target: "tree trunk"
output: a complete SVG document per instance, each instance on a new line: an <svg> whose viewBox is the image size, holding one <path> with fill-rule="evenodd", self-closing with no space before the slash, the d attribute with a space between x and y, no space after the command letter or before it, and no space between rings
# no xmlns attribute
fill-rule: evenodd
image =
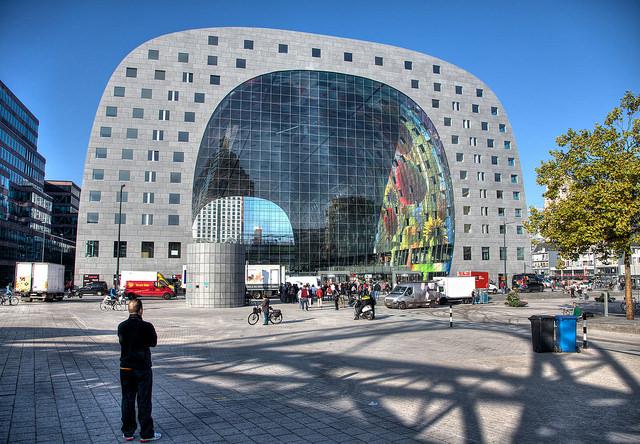
<svg viewBox="0 0 640 444"><path fill-rule="evenodd" d="M627 251L624 255L625 281L625 291L626 313L626 319L630 320L634 320L634 306L632 298L632 292L631 269L630 265L631 255L631 251Z"/></svg>

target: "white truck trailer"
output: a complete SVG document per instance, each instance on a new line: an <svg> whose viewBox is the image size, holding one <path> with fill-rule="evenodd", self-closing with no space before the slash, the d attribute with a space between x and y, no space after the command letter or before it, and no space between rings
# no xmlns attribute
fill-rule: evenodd
<svg viewBox="0 0 640 444"><path fill-rule="evenodd" d="M246 265L245 284L248 293L252 298L275 297L278 293L279 288L283 281L285 273L285 267L278 265Z"/></svg>
<svg viewBox="0 0 640 444"><path fill-rule="evenodd" d="M65 285L64 278L64 266L60 264L37 262L19 262L16 264L15 283L15 291L21 295L22 300L28 302L37 299L45 301L62 300L64 296Z"/></svg>
<svg viewBox="0 0 640 444"><path fill-rule="evenodd" d="M472 294L475 290L476 284L474 276L463 277L439 277L434 279L438 287L438 294L437 299L440 304L445 304L449 302L454 302L471 303L473 298Z"/></svg>

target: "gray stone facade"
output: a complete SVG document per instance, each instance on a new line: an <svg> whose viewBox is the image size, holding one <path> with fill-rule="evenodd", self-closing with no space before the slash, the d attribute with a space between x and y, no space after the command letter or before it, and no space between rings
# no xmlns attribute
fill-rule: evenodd
<svg viewBox="0 0 640 444"><path fill-rule="evenodd" d="M455 223L455 245L451 273L466 270L486 270L494 280L505 266L498 252L504 241L499 225L506 223L507 274L522 272L530 261L530 242L527 233L516 234L528 214L516 141L505 110L488 86L471 74L448 62L410 50L375 43L287 31L250 28L209 28L172 33L145 42L126 56L113 73L102 96L91 133L85 166L78 232L75 282L80 283L84 274L100 274L101 279L110 282L115 271L114 242L117 238L118 189L121 183L126 184L127 200L123 205L126 222L122 227L122 241L127 242L126 257L121 259L121 270L157 270L168 276L182 271L187 246L191 241L192 213L191 208L194 167L205 126L221 100L238 85L256 76L280 70L316 70L337 72L369 78L386 84L409 96L426 112L435 125L445 148L454 187ZM86 241L99 241L98 257L86 257ZM142 257L141 242L153 242L153 258ZM171 254L168 243L180 243L179 255ZM464 260L463 247L471 247L471 260ZM163 131L163 140L152 140L157 131ZM483 260L482 247L488 248L489 259ZM279 45L287 45L287 53L279 52ZM203 94L204 102L196 101L196 94ZM320 49L319 57L313 57L313 49ZM345 53L350 53L353 61L345 61ZM88 218L96 218L98 223L88 223Z"/></svg>

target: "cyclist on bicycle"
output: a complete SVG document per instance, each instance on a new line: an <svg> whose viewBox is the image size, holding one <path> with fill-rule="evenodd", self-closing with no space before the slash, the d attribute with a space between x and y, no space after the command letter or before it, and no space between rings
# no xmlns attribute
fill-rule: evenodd
<svg viewBox="0 0 640 444"><path fill-rule="evenodd" d="M8 296L6 297L13 295L13 293L11 287L11 282L10 282L6 285L5 292L5 296Z"/></svg>
<svg viewBox="0 0 640 444"><path fill-rule="evenodd" d="M113 301L117 299L118 293L117 288L116 290L115 286L110 289L108 294L109 298Z"/></svg>

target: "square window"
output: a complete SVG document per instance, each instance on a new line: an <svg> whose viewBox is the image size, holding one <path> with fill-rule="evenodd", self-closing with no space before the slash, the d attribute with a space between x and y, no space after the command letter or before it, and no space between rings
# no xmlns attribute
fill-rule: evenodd
<svg viewBox="0 0 640 444"><path fill-rule="evenodd" d="M518 191L513 191L513 200L520 200L520 192Z"/></svg>
<svg viewBox="0 0 640 444"><path fill-rule="evenodd" d="M185 112L184 115L184 121L187 122L195 122L195 112Z"/></svg>
<svg viewBox="0 0 640 444"><path fill-rule="evenodd" d="M440 66L438 65L433 65L433 73L436 74L440 74Z"/></svg>
<svg viewBox="0 0 640 444"><path fill-rule="evenodd" d="M142 214L141 221L141 225L153 225L153 214Z"/></svg>
<svg viewBox="0 0 640 444"><path fill-rule="evenodd" d="M156 172L154 171L145 171L145 182L151 183L156 182Z"/></svg>
<svg viewBox="0 0 640 444"><path fill-rule="evenodd" d="M92 202L100 202L101 200L101 191L90 191L89 194L89 201Z"/></svg>
<svg viewBox="0 0 640 444"><path fill-rule="evenodd" d="M489 148L493 148L494 146L494 139L487 139L487 147Z"/></svg>
<svg viewBox="0 0 640 444"><path fill-rule="evenodd" d="M435 108L439 108L439 100L437 99L432 99L432 107Z"/></svg>
<svg viewBox="0 0 640 444"><path fill-rule="evenodd" d="M404 66L405 70L412 70L412 61L404 61Z"/></svg>
<svg viewBox="0 0 640 444"><path fill-rule="evenodd" d="M159 58L159 50L149 49L148 52L148 59L151 60L158 60Z"/></svg>
<svg viewBox="0 0 640 444"><path fill-rule="evenodd" d="M133 108L132 113L132 118L140 119L144 118L144 109L140 108Z"/></svg>
<svg viewBox="0 0 640 444"><path fill-rule="evenodd" d="M209 37L208 35L208 45L212 45L217 46L218 44L218 36L214 36L210 35Z"/></svg>
<svg viewBox="0 0 640 444"><path fill-rule="evenodd" d="M170 110L159 110L159 120L163 121L167 121L170 120Z"/></svg>
<svg viewBox="0 0 640 444"><path fill-rule="evenodd" d="M114 216L114 224L119 224L123 225L126 224L126 213L121 213L123 214L117 213L115 213Z"/></svg>
<svg viewBox="0 0 640 444"><path fill-rule="evenodd" d="M471 247L465 247L467 246L463 247L463 260L468 260L468 261L472 260L472 258Z"/></svg>
<svg viewBox="0 0 640 444"><path fill-rule="evenodd" d="M220 85L220 76L218 75L210 75L210 84L213 85Z"/></svg>
<svg viewBox="0 0 640 444"><path fill-rule="evenodd" d="M353 61L353 57L352 53L348 52L344 52L343 57L344 61L347 62L351 62Z"/></svg>
<svg viewBox="0 0 640 444"><path fill-rule="evenodd" d="M452 135L451 138L451 143L454 144L458 144L459 142L459 137L456 135Z"/></svg>
<svg viewBox="0 0 640 444"><path fill-rule="evenodd" d="M471 224L464 224L464 227L463 232L467 234L470 233L471 233Z"/></svg>
<svg viewBox="0 0 640 444"><path fill-rule="evenodd" d="M121 158L124 160L133 160L133 149L123 148Z"/></svg>
<svg viewBox="0 0 640 444"><path fill-rule="evenodd" d="M376 56L375 55L374 60L375 65L379 66L383 66L383 57Z"/></svg>
<svg viewBox="0 0 640 444"><path fill-rule="evenodd" d="M180 258L181 256L181 243L177 242L169 242L168 245L168 258Z"/></svg>
<svg viewBox="0 0 640 444"><path fill-rule="evenodd" d="M461 95L463 92L463 87L458 85L456 85L455 88L455 93L459 95Z"/></svg>
<svg viewBox="0 0 640 444"><path fill-rule="evenodd" d="M179 91L168 90L168 101L178 101L179 99Z"/></svg>
<svg viewBox="0 0 640 444"><path fill-rule="evenodd" d="M511 177L511 183L513 184L517 184L518 182L518 175L513 174L509 177Z"/></svg>
<svg viewBox="0 0 640 444"><path fill-rule="evenodd" d="M449 117L444 117L444 126L451 126L452 122L451 118Z"/></svg>
<svg viewBox="0 0 640 444"><path fill-rule="evenodd" d="M254 48L254 41L252 40L244 40L244 46L243 44L244 49L253 50Z"/></svg>
<svg viewBox="0 0 640 444"><path fill-rule="evenodd" d="M418 89L419 87L419 81L416 79L412 79L411 82L411 87L415 89Z"/></svg>
<svg viewBox="0 0 640 444"><path fill-rule="evenodd" d="M498 108L496 107L491 107L491 115L497 116L498 114Z"/></svg>
<svg viewBox="0 0 640 444"><path fill-rule="evenodd" d="M133 68L127 67L126 70L126 77L135 78L137 77L137 68Z"/></svg>
<svg viewBox="0 0 640 444"><path fill-rule="evenodd" d="M494 173L494 181L497 182L501 182L501 173Z"/></svg>
<svg viewBox="0 0 640 444"><path fill-rule="evenodd" d="M320 58L321 56L321 49L319 48L312 48L312 57L316 58Z"/></svg>
<svg viewBox="0 0 640 444"><path fill-rule="evenodd" d="M154 242L147 242L143 241L142 243L141 241L141 258L154 258Z"/></svg>
<svg viewBox="0 0 640 444"><path fill-rule="evenodd" d="M456 153L456 160L457 162L461 162L464 161L464 153Z"/></svg>
<svg viewBox="0 0 640 444"><path fill-rule="evenodd" d="M189 140L189 132L178 132L178 142L188 142Z"/></svg>
<svg viewBox="0 0 640 444"><path fill-rule="evenodd" d="M173 162L184 162L184 152L173 152Z"/></svg>
<svg viewBox="0 0 640 444"><path fill-rule="evenodd" d="M218 62L218 57L214 55L209 55L207 58L207 64L211 66L217 66Z"/></svg>
<svg viewBox="0 0 640 444"><path fill-rule="evenodd" d="M85 246L85 257L99 257L99 241L95 240L87 240Z"/></svg>
<svg viewBox="0 0 640 444"><path fill-rule="evenodd" d="M511 145L510 141L504 141L504 149L508 150L511 149Z"/></svg>
<svg viewBox="0 0 640 444"><path fill-rule="evenodd" d="M494 165L498 165L498 156L491 156L491 164Z"/></svg>
<svg viewBox="0 0 640 444"><path fill-rule="evenodd" d="M507 259L507 251L506 247L499 247L499 252L500 260L502 261L506 261ZM504 228L501 224L501 229Z"/></svg>
<svg viewBox="0 0 640 444"><path fill-rule="evenodd" d="M476 91L476 97L483 97L483 89L481 89L477 88Z"/></svg>
<svg viewBox="0 0 640 444"><path fill-rule="evenodd" d="M515 159L511 157L510 157L506 160L508 160L508 166L510 167L514 167L515 165Z"/></svg>
<svg viewBox="0 0 640 444"><path fill-rule="evenodd" d="M95 212L88 212L87 215L87 223L90 224L95 224L99 223L99 213Z"/></svg>
<svg viewBox="0 0 640 444"><path fill-rule="evenodd" d="M170 183L181 183L181 173L179 172L171 172L170 175Z"/></svg>
<svg viewBox="0 0 640 444"><path fill-rule="evenodd" d="M469 197L469 188L462 188L461 193L462 191L462 197Z"/></svg>
<svg viewBox="0 0 640 444"><path fill-rule="evenodd" d="M100 137L111 137L111 127L100 127Z"/></svg>
<svg viewBox="0 0 640 444"><path fill-rule="evenodd" d="M180 194L176 193L170 193L169 196L169 204L180 204Z"/></svg>
<svg viewBox="0 0 640 444"><path fill-rule="evenodd" d="M125 95L125 87L117 86L115 86L113 95L116 97L124 97Z"/></svg>
<svg viewBox="0 0 640 444"><path fill-rule="evenodd" d="M113 257L118 257L122 258L126 257L127 243L126 241L120 241L120 243L118 246L118 241L114 241L113 243L114 247Z"/></svg>
<svg viewBox="0 0 640 444"><path fill-rule="evenodd" d="M496 190L496 198L499 199L503 199L503 191L501 190Z"/></svg>
<svg viewBox="0 0 640 444"><path fill-rule="evenodd" d="M164 140L164 130L153 130L152 133L152 140L156 141L160 141Z"/></svg>
<svg viewBox="0 0 640 444"><path fill-rule="evenodd" d="M168 225L172 226L176 226L179 225L179 215L168 215Z"/></svg>
<svg viewBox="0 0 640 444"><path fill-rule="evenodd" d="M193 73L187 72L183 72L182 75L182 82L187 83L193 83Z"/></svg>
<svg viewBox="0 0 640 444"><path fill-rule="evenodd" d="M463 206L463 215L469 215L470 213L470 211L471 207L469 206Z"/></svg>
<svg viewBox="0 0 640 444"><path fill-rule="evenodd" d="M279 44L278 47L278 53L284 54L288 53L288 45L286 44Z"/></svg>
<svg viewBox="0 0 640 444"><path fill-rule="evenodd" d="M521 260L520 261L524 260L524 247L517 247L517 252L516 250L517 255L516 255L517 260Z"/></svg>
<svg viewBox="0 0 640 444"><path fill-rule="evenodd" d="M187 53L178 52L178 62L184 63L188 63L189 59L189 54Z"/></svg>
<svg viewBox="0 0 640 444"><path fill-rule="evenodd" d="M127 128L126 131L126 138L129 139L137 139L138 137L138 129L134 128Z"/></svg>
<svg viewBox="0 0 640 444"><path fill-rule="evenodd" d="M475 113L479 113L479 105L476 104L472 104L472 112Z"/></svg>
<svg viewBox="0 0 640 444"><path fill-rule="evenodd" d="M519 217L518 218L522 217L522 209L518 208L517 207L514 211L514 212L515 217Z"/></svg>
<svg viewBox="0 0 640 444"><path fill-rule="evenodd" d="M155 70L154 75L154 79L157 80L165 80L166 74L167 73L163 70Z"/></svg>
<svg viewBox="0 0 640 444"><path fill-rule="evenodd" d="M129 181L130 179L130 170L119 170L119 177L118 177L120 181Z"/></svg>
<svg viewBox="0 0 640 444"><path fill-rule="evenodd" d="M237 60L236 58L236 68L238 68L242 69L246 68L246 59L242 59L238 58Z"/></svg>
<svg viewBox="0 0 640 444"><path fill-rule="evenodd" d="M468 177L467 171L463 170L462 169L459 173L460 180L466 180Z"/></svg>
<svg viewBox="0 0 640 444"><path fill-rule="evenodd" d="M499 207L498 210L498 216L503 217L504 217L505 213L505 208Z"/></svg>
<svg viewBox="0 0 640 444"><path fill-rule="evenodd" d="M441 90L441 84L439 83L433 83L433 88L435 92L440 92Z"/></svg>
<svg viewBox="0 0 640 444"><path fill-rule="evenodd" d="M107 158L107 148L96 148L95 153L95 158Z"/></svg>
<svg viewBox="0 0 640 444"><path fill-rule="evenodd" d="M490 251L489 247L482 247L482 260L490 260Z"/></svg>
<svg viewBox="0 0 640 444"><path fill-rule="evenodd" d="M499 132L504 133L506 132L506 125L504 124L499 124Z"/></svg>
<svg viewBox="0 0 640 444"><path fill-rule="evenodd" d="M124 191L120 192L117 192L116 195L116 203L118 203L122 201L124 203L128 202L128 192Z"/></svg>
<svg viewBox="0 0 640 444"><path fill-rule="evenodd" d="M157 150L148 150L148 156L147 160L150 161L159 161L159 151Z"/></svg>
<svg viewBox="0 0 640 444"><path fill-rule="evenodd" d="M194 93L194 102L197 103L205 103L205 94L203 93Z"/></svg>
<svg viewBox="0 0 640 444"><path fill-rule="evenodd" d="M521 235L523 235L524 234L524 230L523 226L519 225L517 225L516 228L516 234Z"/></svg>
<svg viewBox="0 0 640 444"><path fill-rule="evenodd" d="M141 98L146 99L151 99L152 97L152 89L144 88L142 88L141 91Z"/></svg>
<svg viewBox="0 0 640 444"><path fill-rule="evenodd" d="M488 122L481 122L481 129L484 131L488 131Z"/></svg>
<svg viewBox="0 0 640 444"><path fill-rule="evenodd" d="M117 117L117 107L113 106L107 106L106 109L106 116L109 117Z"/></svg>
<svg viewBox="0 0 640 444"><path fill-rule="evenodd" d="M146 204L150 204L154 203L154 193L152 192L144 192L143 195L143 203Z"/></svg>

